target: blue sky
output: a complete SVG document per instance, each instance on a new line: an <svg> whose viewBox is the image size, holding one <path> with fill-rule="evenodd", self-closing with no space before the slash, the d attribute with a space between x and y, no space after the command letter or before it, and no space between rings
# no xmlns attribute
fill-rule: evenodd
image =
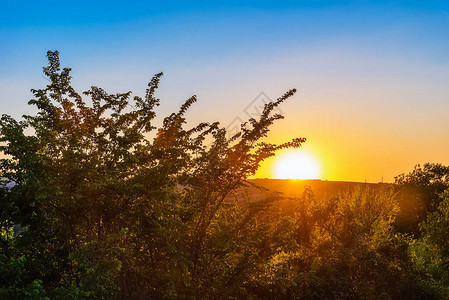
<svg viewBox="0 0 449 300"><path fill-rule="evenodd" d="M84 91L92 85L98 85L112 92L131 91L141 95L152 74L163 71L165 75L159 93L163 103L160 109L162 115L174 111L189 95L198 94L199 102L190 113L192 121L219 120L224 124L231 122L261 90L273 98L293 87L300 89L298 95L283 108L286 118L272 133L273 141L282 141L298 135L309 139L305 149L320 156L327 167L324 177L331 179L376 181L383 177L391 180L394 175L409 170L416 163L434 160L448 163L447 152L449 145L449 6L449 1L380 1L375 4L358 1L151 1L29 1L23 2L2 0L0 8L3 13L0 23L0 111L18 117L33 110L25 104L31 96L29 89L43 86L46 82L42 75L46 50L60 50L63 65L73 67L74 86ZM412 153L403 156L406 147L413 147ZM356 171L346 170L348 164L357 166Z"/></svg>

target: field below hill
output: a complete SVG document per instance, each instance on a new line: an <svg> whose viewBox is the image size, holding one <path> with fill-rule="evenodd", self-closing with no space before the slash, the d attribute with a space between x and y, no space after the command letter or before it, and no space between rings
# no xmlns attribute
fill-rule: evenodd
<svg viewBox="0 0 449 300"><path fill-rule="evenodd" d="M294 212L299 202L298 201L302 196L307 187L311 189L316 200L317 199L323 199L329 197L333 197L345 192L354 190L358 188L378 189L384 187L390 186L393 184L381 183L365 183L357 182L335 181L311 180L272 179L252 179L248 181L254 185L244 189L241 189L234 195L238 201L251 201L249 202L260 200L276 193L281 193L285 198L279 201L278 205L283 209L285 213L290 214Z"/></svg>

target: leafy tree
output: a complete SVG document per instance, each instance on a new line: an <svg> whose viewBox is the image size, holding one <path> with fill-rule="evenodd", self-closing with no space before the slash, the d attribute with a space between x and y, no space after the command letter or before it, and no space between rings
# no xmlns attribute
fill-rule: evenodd
<svg viewBox="0 0 449 300"><path fill-rule="evenodd" d="M413 233L418 236L419 234L419 223L425 220L428 213L435 210L441 200L439 196L443 191L449 188L449 166L445 166L441 164L426 163L422 166L417 164L413 170L407 174L402 174L395 177L395 182L399 187L399 192L398 197L401 210L396 225L398 229L404 232Z"/></svg>
<svg viewBox="0 0 449 300"><path fill-rule="evenodd" d="M260 206L249 204L242 208L228 199L231 192L247 184L246 178L255 173L260 163L280 149L300 146L306 139L295 139L280 146L259 141L267 135L270 125L283 116L271 112L296 92L291 90L275 101L266 105L259 119L252 118L241 127L241 131L229 139L218 123L205 123L186 129L185 113L196 100L195 95L187 100L178 111L165 118L160 129L154 127L155 109L159 102L155 95L162 73L155 75L149 83L144 99L127 93L109 94L96 86L80 95L72 87L69 67L61 70L58 52L48 51L49 65L43 70L50 83L43 89L32 90L35 98L28 103L37 107L38 113L19 122L4 114L0 122L0 140L3 144L0 149L6 157L1 159L0 174L4 181L1 192L2 231L7 232L16 223L25 229L15 238L2 238L2 253L12 259L27 257L24 269L28 283L41 282L47 291L43 294L79 298L109 299L118 296L132 299L195 296L200 298L223 292L239 278L245 278L259 257L255 253L262 251L264 243L258 240L267 229L256 220ZM204 142L208 135L214 140L208 148ZM85 96L91 99L91 106L84 101ZM237 217L244 221L235 224ZM155 130L156 138L149 138Z"/></svg>
<svg viewBox="0 0 449 300"><path fill-rule="evenodd" d="M415 166L414 170L406 174L401 174L395 177L395 181L397 184L404 185L410 184L424 187L428 187L428 189L433 195L438 202L439 193L441 193L449 187L449 166L445 166L441 164L427 163L422 166L422 168L419 164Z"/></svg>

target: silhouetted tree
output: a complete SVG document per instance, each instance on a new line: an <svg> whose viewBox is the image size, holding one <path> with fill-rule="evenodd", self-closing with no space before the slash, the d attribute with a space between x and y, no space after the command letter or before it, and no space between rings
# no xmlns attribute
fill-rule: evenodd
<svg viewBox="0 0 449 300"><path fill-rule="evenodd" d="M200 298L227 292L227 286L234 284L238 278L245 278L258 258L257 251L264 243L258 240L265 228L256 221L259 209L250 204L237 210L237 205L226 199L231 192L247 184L245 178L254 174L261 162L282 148L299 147L305 139L295 139L285 144L277 145L262 142L273 122L283 117L272 110L296 92L292 89L274 102L266 104L259 119L252 118L241 126L241 131L229 139L218 123L205 123L186 129L185 113L196 100L195 95L187 100L178 111L165 118L160 129L154 127L155 107L160 104L155 95L162 73L155 75L150 82L144 98L131 96L131 92L110 94L95 86L85 92L83 97L91 97L91 106L71 86L70 68L60 69L58 52L48 52L49 65L43 69L50 82L44 89L32 90L35 98L28 103L37 106L38 113L19 122L4 114L0 122L0 140L4 143L0 149L7 156L1 159L0 172L3 181L1 193L2 219L2 252L4 263L20 261L21 283L7 290L10 295L22 295L17 290L34 283L45 285L48 295L73 295L79 297L108 299L118 295L131 299L170 297L193 295ZM11 227L18 223L24 230L12 239ZM10 278L0 278L1 286L11 286ZM211 136L212 144L207 146L204 139ZM156 138L150 139L150 133L156 130Z"/></svg>
<svg viewBox="0 0 449 300"><path fill-rule="evenodd" d="M424 220L429 212L433 212L438 206L441 200L439 196L443 191L449 188L449 166L445 166L441 164L426 163L422 166L416 164L414 170L406 174L402 174L395 177L395 183L400 187L398 196L401 212L398 217L397 226L401 231L419 235L419 228L418 224Z"/></svg>

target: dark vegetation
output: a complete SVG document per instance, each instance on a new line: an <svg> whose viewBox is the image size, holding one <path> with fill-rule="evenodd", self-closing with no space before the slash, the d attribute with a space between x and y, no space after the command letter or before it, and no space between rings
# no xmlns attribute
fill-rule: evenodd
<svg viewBox="0 0 449 300"><path fill-rule="evenodd" d="M46 88L32 91L35 97L29 103L37 107L38 113L18 121L4 114L0 123L1 151L4 155L0 162L1 249L0 258L0 299L261 299L326 299L338 298L391 299L406 298L410 299L449 298L449 168L438 164L427 164L397 178L395 185L358 186L349 190L315 195L311 188L305 188L300 197L264 191L251 198L251 192L260 182L247 180L264 160L281 148L301 146L305 139L296 139L281 145L268 144L261 141L274 121L283 117L272 113L273 109L292 95L294 89L266 106L259 119L251 119L241 127L241 132L230 138L218 123L202 123L192 128L185 129L185 113L197 98L189 98L177 112L165 118L161 128L154 127L155 107L160 104L154 94L162 74L155 75L149 84L144 99L127 93L110 95L95 86L83 94L93 103L89 106L70 85L70 69L60 69L58 52L48 52L49 66L43 69L50 82Z"/></svg>

